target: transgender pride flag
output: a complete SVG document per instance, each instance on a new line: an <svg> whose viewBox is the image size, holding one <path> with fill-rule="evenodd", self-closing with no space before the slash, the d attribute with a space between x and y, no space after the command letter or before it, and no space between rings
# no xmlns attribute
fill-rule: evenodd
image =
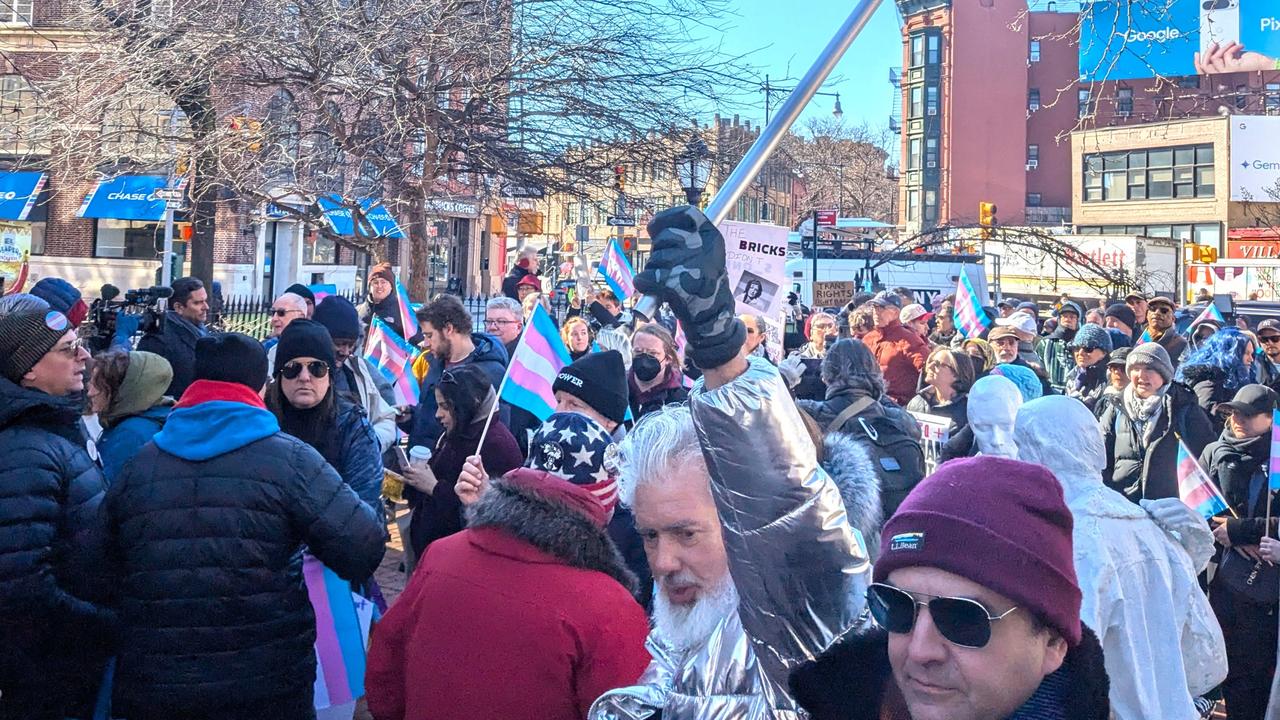
<svg viewBox="0 0 1280 720"><path fill-rule="evenodd" d="M1191 454L1183 441L1179 438L1177 462L1177 474L1180 500L1187 506L1207 520L1217 514L1228 510L1228 503L1195 458Z"/></svg>
<svg viewBox="0 0 1280 720"><path fill-rule="evenodd" d="M499 398L528 411L543 422L554 413L557 405L552 388L558 374L570 361L570 356L554 323L540 303L535 305L525 330L513 354L499 392Z"/></svg>
<svg viewBox="0 0 1280 720"><path fill-rule="evenodd" d="M401 322L401 326L408 337L414 337L419 326L414 313L407 290L397 278L396 283L396 291L399 302L399 315Z"/></svg>
<svg viewBox="0 0 1280 720"><path fill-rule="evenodd" d="M634 279L634 270L615 238L609 241L601 261L598 266L598 273L603 277L620 301L624 301L635 294Z"/></svg>
<svg viewBox="0 0 1280 720"><path fill-rule="evenodd" d="M966 273L962 268L959 277L953 312L954 323L965 338L978 338L989 326L989 320Z"/></svg>
<svg viewBox="0 0 1280 720"><path fill-rule="evenodd" d="M367 335L364 356L387 377L392 384L397 405L417 405L420 397L420 386L412 371L412 366L420 353L378 317L374 316Z"/></svg>
<svg viewBox="0 0 1280 720"><path fill-rule="evenodd" d="M1280 454L1276 454L1280 451L1280 424L1280 409L1273 411L1273 424L1271 438L1271 456L1269 468L1269 490L1273 492L1280 489Z"/></svg>
<svg viewBox="0 0 1280 720"><path fill-rule="evenodd" d="M1197 324L1207 320L1212 321L1221 326L1225 324L1226 320L1220 311L1214 303L1210 302L1199 316L1196 317L1188 327L1193 327Z"/></svg>

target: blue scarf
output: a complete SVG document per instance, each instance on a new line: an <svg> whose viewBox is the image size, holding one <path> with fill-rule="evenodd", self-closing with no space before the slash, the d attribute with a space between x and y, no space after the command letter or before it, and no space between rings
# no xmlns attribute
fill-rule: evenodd
<svg viewBox="0 0 1280 720"><path fill-rule="evenodd" d="M1070 682L1068 670L1065 664L1057 670L1045 678L1035 692L1008 720L1068 720L1067 707L1067 692Z"/></svg>

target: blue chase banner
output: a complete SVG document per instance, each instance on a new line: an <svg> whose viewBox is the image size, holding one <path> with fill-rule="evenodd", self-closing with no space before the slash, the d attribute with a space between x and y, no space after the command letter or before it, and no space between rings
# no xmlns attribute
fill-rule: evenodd
<svg viewBox="0 0 1280 720"><path fill-rule="evenodd" d="M26 221L45 183L46 175L41 172L32 171L28 172L16 172L0 173L0 220Z"/></svg>
<svg viewBox="0 0 1280 720"><path fill-rule="evenodd" d="M98 183L97 187L86 196L78 212L78 217L156 222L163 221L166 207L165 201L158 192L168 187L169 177L156 175L121 175ZM174 189L181 190L187 184L184 177Z"/></svg>
<svg viewBox="0 0 1280 720"><path fill-rule="evenodd" d="M401 239L405 237L396 220L380 202L372 199L360 200L359 205L373 230L372 236ZM351 211L336 195L318 197L317 203L335 234L345 236L357 236L356 230ZM359 233L368 236L367 232Z"/></svg>

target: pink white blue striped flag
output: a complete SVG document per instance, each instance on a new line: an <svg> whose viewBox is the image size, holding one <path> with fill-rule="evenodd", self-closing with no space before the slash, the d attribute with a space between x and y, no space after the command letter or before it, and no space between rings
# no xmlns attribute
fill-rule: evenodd
<svg viewBox="0 0 1280 720"><path fill-rule="evenodd" d="M1269 470L1269 490L1272 491L1280 490L1280 410L1273 410L1273 424L1271 438L1271 456Z"/></svg>
<svg viewBox="0 0 1280 720"><path fill-rule="evenodd" d="M376 611L373 601L352 592L351 585L308 553L304 553L303 577L316 620L316 639L314 647L317 658L317 670L313 696L316 709L324 709L350 703L364 695L364 680L366 665L366 653L370 630Z"/></svg>
<svg viewBox="0 0 1280 720"><path fill-rule="evenodd" d="M552 388L558 374L570 361L569 353L554 323L541 304L536 303L525 330L513 354L499 392L500 399L528 411L544 422L555 411L557 403Z"/></svg>
<svg viewBox="0 0 1280 720"><path fill-rule="evenodd" d="M1217 514L1228 510L1228 503L1195 458L1189 451L1184 442L1179 438L1177 462L1177 472L1179 495L1182 502L1207 520Z"/></svg>
<svg viewBox="0 0 1280 720"><path fill-rule="evenodd" d="M954 323L965 338L977 338L990 326L988 318L966 273L962 270L959 277L953 312Z"/></svg>
<svg viewBox="0 0 1280 720"><path fill-rule="evenodd" d="M417 405L420 397L420 386L412 371L413 362L417 359L419 352L376 315L372 320L367 336L364 355L392 384L397 405Z"/></svg>
<svg viewBox="0 0 1280 720"><path fill-rule="evenodd" d="M634 270L622 249L615 238L609 241L601 261L598 266L598 273L603 276L606 282L618 297L620 301L624 301L635 294L634 279Z"/></svg>
<svg viewBox="0 0 1280 720"><path fill-rule="evenodd" d="M674 338L678 356L683 363L686 356L687 338L679 321L677 320L675 337ZM682 386L686 389L692 389L696 382L685 373L682 380Z"/></svg>
<svg viewBox="0 0 1280 720"><path fill-rule="evenodd" d="M1189 327L1193 327L1200 322L1208 320L1216 322L1220 327L1226 323L1225 318L1215 304L1210 302L1206 307L1202 313L1195 318Z"/></svg>
<svg viewBox="0 0 1280 720"><path fill-rule="evenodd" d="M412 337L417 334L418 323L407 291L397 277L396 284L396 291L399 302L399 315L402 327L407 336Z"/></svg>

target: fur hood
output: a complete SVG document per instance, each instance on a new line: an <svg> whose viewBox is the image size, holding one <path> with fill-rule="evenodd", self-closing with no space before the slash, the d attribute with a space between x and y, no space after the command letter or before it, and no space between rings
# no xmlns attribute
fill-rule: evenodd
<svg viewBox="0 0 1280 720"><path fill-rule="evenodd" d="M854 437L846 433L830 433L825 437L822 467L831 477L839 489L843 500L850 525L861 533L868 547L868 551L873 562L878 558L880 531L883 522L878 475L872 460L866 451Z"/></svg>
<svg viewBox="0 0 1280 720"><path fill-rule="evenodd" d="M552 496L516 486L495 478L480 500L467 509L468 527L493 527L503 530L538 549L554 556L568 566L601 572L615 579L634 596L637 592L638 582L604 529L596 526L586 517Z"/></svg>
<svg viewBox="0 0 1280 720"><path fill-rule="evenodd" d="M907 717L903 702L894 684L887 648L887 633L878 628L842 638L816 660L803 664L791 674L790 683L792 694L813 720L878 720L887 706L900 710L895 716ZM1080 645L1067 652L1063 665L1051 678L1063 674L1059 684L1066 689L1065 707L1052 709L1063 714L1050 714L1043 717L1069 717L1075 720L1108 720L1110 715L1109 680L1104 667L1102 647L1093 631L1085 625ZM1025 706L1013 716L1019 718L1037 718L1036 709Z"/></svg>

